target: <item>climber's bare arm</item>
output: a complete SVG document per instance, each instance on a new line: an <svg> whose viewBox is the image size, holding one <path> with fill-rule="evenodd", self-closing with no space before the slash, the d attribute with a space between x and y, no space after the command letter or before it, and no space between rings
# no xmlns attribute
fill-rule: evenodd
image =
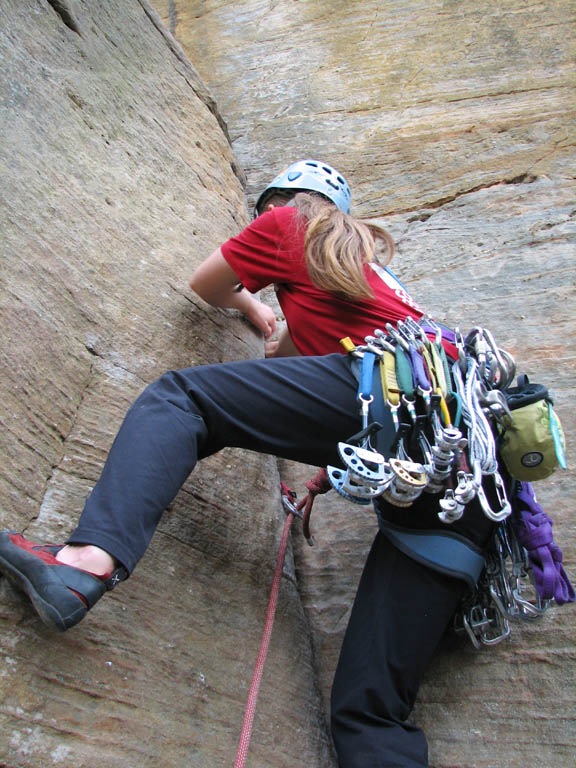
<svg viewBox="0 0 576 768"><path fill-rule="evenodd" d="M201 298L212 306L217 307L237 309L245 314L249 321L264 333L264 338L268 339L274 331L276 322L274 311L268 306L259 301L241 286L239 279L222 254L221 250L217 249L195 270L189 281L190 288L198 294Z"/></svg>

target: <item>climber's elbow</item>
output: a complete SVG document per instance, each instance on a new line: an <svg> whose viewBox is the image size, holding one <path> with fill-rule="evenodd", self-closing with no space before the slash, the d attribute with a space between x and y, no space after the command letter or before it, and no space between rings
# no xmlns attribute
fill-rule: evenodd
<svg viewBox="0 0 576 768"><path fill-rule="evenodd" d="M189 279L189 286L201 299L214 306L222 306L222 303L227 301L229 295L240 281L238 277L223 256L221 250L217 249L203 262L197 268Z"/></svg>

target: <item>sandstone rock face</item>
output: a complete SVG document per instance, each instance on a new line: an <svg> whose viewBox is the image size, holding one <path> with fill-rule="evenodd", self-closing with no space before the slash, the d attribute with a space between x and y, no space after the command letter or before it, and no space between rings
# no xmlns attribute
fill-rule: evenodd
<svg viewBox="0 0 576 768"><path fill-rule="evenodd" d="M334 163L352 182L355 211L367 216L437 205L470 190L531 174L564 173L572 153L574 131L570 117L575 101L572 66L574 9L569 0L557 0L534 6L512 0L476 2L369 0L355 3L281 0L268 4L255 0L236 2L209 2L190 0L157 0L156 7L183 45L214 94L231 135L235 152L247 173L251 194L277 170L304 153Z"/></svg>
<svg viewBox="0 0 576 768"><path fill-rule="evenodd" d="M1 526L27 532L33 538L61 541L73 527L129 402L162 371L205 362L262 355L262 342L242 318L209 307L189 294L186 281L195 265L248 221L241 177L215 104L190 63L147 2L111 0L95 3L6 0L0 9L1 83L2 372L0 390L2 465L0 472ZM101 602L83 623L61 636L48 631L4 580L0 580L0 764L13 768L57 766L92 768L97 765L213 768L232 765L264 618L283 516L277 501L278 473L273 459L226 450L207 461L170 507L146 557L130 581ZM310 766L329 764L329 746L313 676L311 646L290 560L287 565L274 639L251 758L252 765L266 767L273 752L282 765L295 765L303 751Z"/></svg>
<svg viewBox="0 0 576 768"><path fill-rule="evenodd" d="M155 0L156 13L146 1L6 0L0 9L2 158L2 328L0 524L58 541L72 528L129 402L164 369L262 355L261 341L240 316L210 309L186 290L186 279L196 264L248 220L243 188L245 171L249 204L270 175L304 154L323 158L345 172L353 187L354 212L386 223L399 244L394 268L421 302L463 329L486 323L529 375L553 386L572 452L575 420L570 398L574 385L574 174L573 5L564 0L529 6L512 2L361 2L357 3ZM170 507L145 559L129 582L105 598L81 625L60 637L47 631L7 584L0 580L0 766L91 768L104 761L126 768L213 768L232 765L264 617L283 517L277 500L278 470L272 458L225 450L203 463ZM435 768L536 765L572 766L575 748L573 703L574 651L573 609L552 609L540 623L514 627L512 640L482 652L449 639L424 683L414 717L428 733ZM312 524L317 544L312 550L295 538L296 569L288 558L249 757L250 768L335 765L325 724L329 685L358 576L375 528L370 514L329 495L317 500ZM568 471L540 484L538 497L553 517L569 573L576 576L572 503L574 475ZM282 463L282 477L299 492L315 469Z"/></svg>
<svg viewBox="0 0 576 768"><path fill-rule="evenodd" d="M193 0L156 0L155 5L210 87L228 127L234 151L246 173L249 204L264 184L291 161L310 155L332 163L347 176L353 189L353 212L387 225L399 248L393 266L414 295L437 316L466 330L479 323L490 327L500 345L515 354L521 371L553 387L572 455L575 420L570 398L574 388L574 242L576 209L573 53L574 6L565 0L536 5L506 2L339 2L197 2ZM424 684L414 716L429 734L433 766L572 765L576 747L571 687L574 679L573 607L551 610L542 622L513 627L512 639L481 653L449 640ZM355 587L375 526L368 513L329 495L316 501L313 524L317 544L313 550L296 541L298 582L312 627L320 683L327 708L329 687ZM573 506L574 473L570 470L537 485L538 497L555 522L554 531L572 576L576 575ZM282 474L292 487L300 489L315 470L283 463Z"/></svg>

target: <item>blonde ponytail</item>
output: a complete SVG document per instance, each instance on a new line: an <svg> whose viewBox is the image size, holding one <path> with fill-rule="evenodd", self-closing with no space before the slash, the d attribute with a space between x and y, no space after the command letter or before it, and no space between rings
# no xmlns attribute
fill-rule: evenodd
<svg viewBox="0 0 576 768"><path fill-rule="evenodd" d="M317 195L300 193L295 196L295 205L306 221L305 250L305 259L310 279L318 287L351 300L374 298L364 272L364 264L376 260L377 245L382 246L383 254L377 258L380 263L389 264L394 252L394 243L388 232L381 227L363 222L339 210L336 206Z"/></svg>

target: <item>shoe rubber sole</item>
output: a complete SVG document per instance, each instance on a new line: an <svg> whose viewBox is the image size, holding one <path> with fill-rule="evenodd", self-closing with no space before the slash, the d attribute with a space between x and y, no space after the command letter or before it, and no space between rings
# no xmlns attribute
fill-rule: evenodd
<svg viewBox="0 0 576 768"><path fill-rule="evenodd" d="M57 577L49 572L47 566L44 578L59 590L67 590L68 595L64 594L61 602L67 603L65 615L40 595L36 587L20 569L0 554L0 571L4 573L9 582L27 595L42 621L48 626L62 632L73 626L83 619L87 612L87 608L80 599L73 594Z"/></svg>

